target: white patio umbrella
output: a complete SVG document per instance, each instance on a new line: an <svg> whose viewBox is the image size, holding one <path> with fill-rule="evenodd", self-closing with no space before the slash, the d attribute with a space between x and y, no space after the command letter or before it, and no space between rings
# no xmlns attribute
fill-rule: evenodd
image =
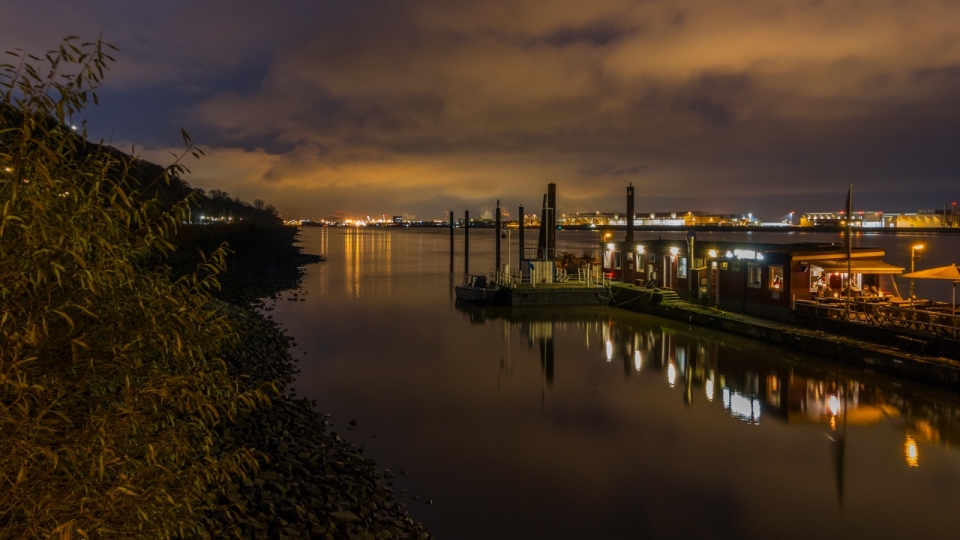
<svg viewBox="0 0 960 540"><path fill-rule="evenodd" d="M899 277L914 279L925 279L948 280L953 282L953 308L956 308L956 287L959 280L960 282L960 270L955 263L948 266L934 268L903 274Z"/></svg>

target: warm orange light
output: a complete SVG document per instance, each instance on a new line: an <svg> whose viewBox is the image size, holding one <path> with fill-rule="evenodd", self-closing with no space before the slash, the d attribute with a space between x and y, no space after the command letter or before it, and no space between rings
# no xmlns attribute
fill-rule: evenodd
<svg viewBox="0 0 960 540"><path fill-rule="evenodd" d="M915 250L922 250L924 247L924 245L920 244L916 245L914 245L913 248Z"/></svg>
<svg viewBox="0 0 960 540"><path fill-rule="evenodd" d="M916 441L913 437L908 435L906 439L904 451L905 451L905 458L909 467L918 467L919 461L919 453Z"/></svg>

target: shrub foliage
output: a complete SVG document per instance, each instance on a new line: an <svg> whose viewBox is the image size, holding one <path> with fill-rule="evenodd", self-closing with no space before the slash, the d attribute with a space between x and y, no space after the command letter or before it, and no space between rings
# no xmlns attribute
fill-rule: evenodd
<svg viewBox="0 0 960 540"><path fill-rule="evenodd" d="M265 393L241 390L228 376L218 354L234 337L227 322L208 305L224 260L223 250L214 251L193 274L174 280L160 263L173 248L169 239L187 207L187 200L167 209L141 195L147 189L131 180L132 160L85 141L85 123L74 129L70 121L91 102L110 62L110 46L100 42L81 44L72 37L41 58L17 51L9 64L0 65L0 537L165 537L204 534L194 516L211 505L218 486L227 478L256 466L254 456L242 451L224 455L217 450L215 425L267 402ZM184 169L178 160L157 179L163 182ZM188 152L195 151L184 133Z"/></svg>

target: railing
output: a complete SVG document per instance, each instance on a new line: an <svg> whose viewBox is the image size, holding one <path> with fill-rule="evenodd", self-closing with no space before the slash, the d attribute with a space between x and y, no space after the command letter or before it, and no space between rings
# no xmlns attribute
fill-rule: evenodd
<svg viewBox="0 0 960 540"><path fill-rule="evenodd" d="M556 248L547 248L543 249L538 247L533 247L525 246L522 255L525 260L552 260L556 258Z"/></svg>
<svg viewBox="0 0 960 540"><path fill-rule="evenodd" d="M600 286L609 288L611 284L611 279L598 270L591 271L591 269L578 268L576 274L569 273L564 269L557 269L554 274L554 283L572 283L581 284L589 286ZM512 269L508 272L496 271L492 274L491 280L498 285L503 287L516 288L517 285L528 284L536 287L537 283L531 280L531 273L522 273L517 269Z"/></svg>
<svg viewBox="0 0 960 540"><path fill-rule="evenodd" d="M933 305L928 301L909 302L897 301L896 305L887 297L876 297L826 298L798 294L793 297L794 310L801 313L808 313L900 331L904 331L956 339L960 332L960 315L947 305Z"/></svg>

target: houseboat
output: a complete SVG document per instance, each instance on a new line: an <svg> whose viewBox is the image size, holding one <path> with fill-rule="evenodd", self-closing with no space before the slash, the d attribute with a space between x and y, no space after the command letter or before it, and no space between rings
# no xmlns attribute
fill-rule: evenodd
<svg viewBox="0 0 960 540"><path fill-rule="evenodd" d="M699 242L690 236L687 241L655 239L603 243L603 272L612 279L643 286L672 289L682 298L729 311L790 322L797 302L834 298L841 301L849 297L862 299L871 298L898 301L900 296L892 276L902 273L904 269L883 262L884 250L872 248L853 248L849 254L843 245L831 243L807 243L779 244L714 241Z"/></svg>

